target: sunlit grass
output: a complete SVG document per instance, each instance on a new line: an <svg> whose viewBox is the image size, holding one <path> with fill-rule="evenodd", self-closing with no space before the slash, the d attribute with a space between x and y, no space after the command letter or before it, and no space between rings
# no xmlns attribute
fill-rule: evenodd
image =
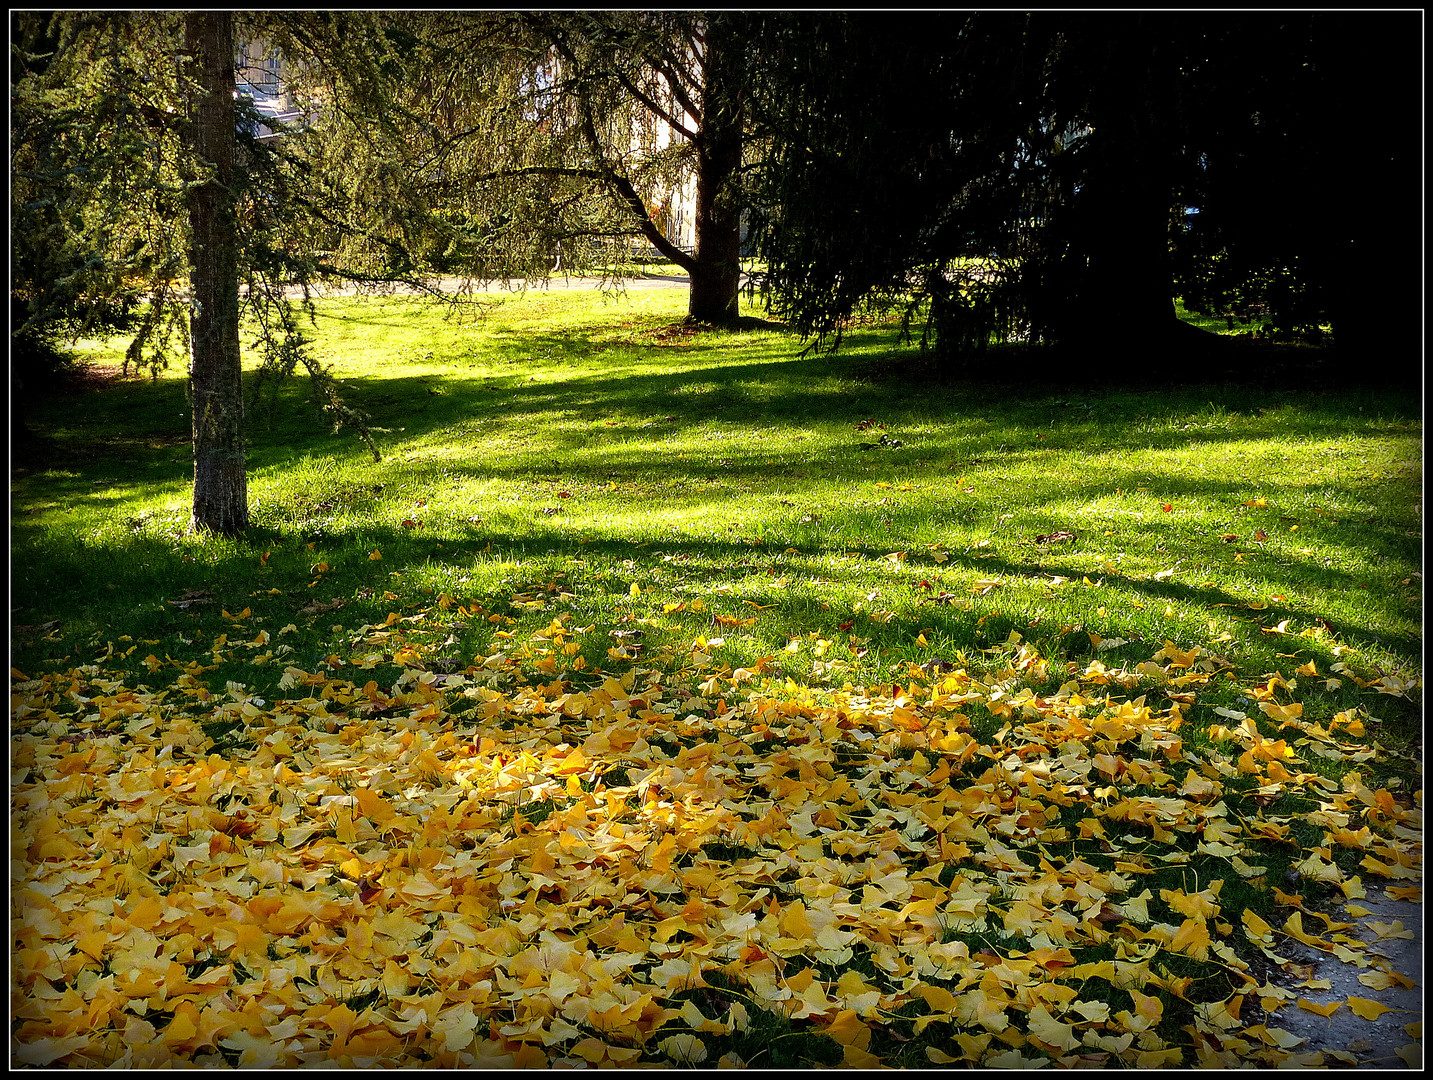
<svg viewBox="0 0 1433 1080"><path fill-rule="evenodd" d="M370 415L384 458L375 464L355 437L319 426L300 382L251 408L250 492L255 535L241 543L187 537L186 409L179 372L52 404L30 421L54 448L53 463L14 480L14 621L35 626L59 618L73 642L130 633L163 640L213 633L222 607L286 622L315 599L344 602L342 614L312 621L314 649L334 623L378 616L429 589L484 598L566 571L583 615L605 624L642 619L647 651L687 647L696 635L720 639L721 658L741 667L768 655L790 677L832 685L886 681L907 666L992 648L1014 631L1042 643L1057 664L1096 656L1095 639L1128 641L1107 658L1142 660L1165 642L1212 644L1251 677L1289 661L1358 662L1366 672L1418 674L1421 648L1421 447L1416 402L1393 394L1354 390L1263 392L1216 385L1158 392L1021 389L1017 374L1000 390L868 379L904 355L890 328L855 329L837 358L801 355L801 343L776 326L703 334L683 329L684 292L633 289L620 296L557 290L503 296L465 318L403 299L323 300L312 337L352 403ZM216 611L169 606L183 589L213 590ZM74 647L16 641L25 662ZM477 628L453 648L471 652L488 644ZM1330 690L1329 710L1348 702Z"/></svg>
<svg viewBox="0 0 1433 1080"><path fill-rule="evenodd" d="M1294 900L1320 911L1344 893L1296 871L1373 875L1357 838L1324 811L1361 793L1383 844L1382 799L1421 790L1421 437L1416 399L1368 390L1264 391L1215 384L1160 392L993 386L945 386L894 377L910 354L887 326L854 330L839 358L813 357L777 326L697 333L681 328L684 293L631 290L624 298L536 290L463 321L410 301L324 301L313 337L374 428L384 459L316 424L302 383L251 409L251 536L229 541L188 535L188 422L178 373L55 401L29 418L48 455L12 476L12 748L26 829L70 830L71 847L24 847L27 911L49 910L61 874L111 887L90 856L123 845L135 790L154 788L166 852L235 797L208 785L177 787L159 759L209 775L238 764L255 812L285 814L294 792L403 800L403 829L356 845L391 887L417 865L453 874L479 838L495 882L523 874L524 909L466 904L463 917L516 934L537 953L536 913L562 931L541 947L647 949L617 937L611 909L581 902L596 864L568 844L599 822L618 901L651 870L645 837L674 836L672 911L721 876L721 907L773 922L834 901L887 923L881 880L896 866L920 896L946 897L958 874L988 890L987 916L813 952L788 941L785 975L890 999L852 1055L853 1028L779 1016L770 959L705 955L702 988L669 983L663 1004L698 1009L615 1039L618 1056L682 1062L690 1025L747 1014L739 1028L700 1028L707 1062L781 1068L846 1063L1039 1062L1009 1054L1036 1013L1013 1011L996 1046L970 1019L924 1025L943 988L965 992L993 954L1030 967L1062 902L1127 921L1071 931L1073 969L1041 973L1118 1015L1137 1000L1108 966L1137 945L1164 1013L1157 1030L1177 1060L1213 1002L1241 1002L1248 989L1233 967L1144 940L1181 929L1176 903L1212 888L1227 921L1208 924L1214 940L1252 952L1244 913L1282 922ZM302 851L276 839L243 855L324 862L281 888L352 902L365 926L376 905L395 903L329 843L357 827L351 809ZM22 959L37 991L112 978L103 949L59 957L60 924L37 921ZM383 1025L406 1003L362 979L303 991ZM1001 805L1001 837L1038 825L994 870L956 837ZM311 945L279 934L244 975L294 990L285 966ZM1115 811L1149 795L1195 816L1171 834ZM1205 813L1241 822L1241 864L1207 842ZM1029 918L1053 864L1081 887ZM795 781L816 819L771 831ZM1111 871L1122 875L1115 916L1085 905ZM1242 751L1287 737L1292 775ZM235 1040L179 1053L201 1064L241 1060ZM433 1033L409 1047L419 1061L460 1062ZM147 888L175 888L173 854L154 862ZM550 844L562 868L528 878L526 862ZM552 1033L551 1055L575 1054L586 1029ZM1413 831L1376 853L1418 859ZM125 1049L117 1028L96 1031L109 1061ZM227 955L217 942L187 973L193 980ZM180 1037L165 1002L143 1021ZM86 768L126 793L117 803L80 775ZM171 903L201 907L209 892L175 890ZM1151 1067L1143 1041L1113 1058ZM21 1034L49 1031L33 1001ZM517 1016L505 998L479 1028ZM547 1063L531 1042L513 1062ZM478 1039L510 1057L521 1044ZM931 994L912 999L910 969Z"/></svg>

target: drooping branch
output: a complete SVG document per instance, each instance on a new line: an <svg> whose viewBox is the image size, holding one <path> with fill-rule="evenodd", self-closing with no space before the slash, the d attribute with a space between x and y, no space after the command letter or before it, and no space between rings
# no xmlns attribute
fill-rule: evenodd
<svg viewBox="0 0 1433 1080"><path fill-rule="evenodd" d="M636 100L655 116L666 123L676 132L693 145L699 145L702 138L701 133L688 127L672 110L666 109L640 88L623 72L618 71L613 74L621 86ZM685 94L678 94L674 88L674 96L687 115L696 115L696 110ZM668 84L676 86L669 77Z"/></svg>
<svg viewBox="0 0 1433 1080"><path fill-rule="evenodd" d="M594 161L598 163L600 177L629 212L634 223L644 237L649 240L658 251L690 274L696 270L696 259L671 242L657 227L648 208L629 178L612 165L598 132L591 101L584 97L579 97L580 129ZM564 35L554 35L554 44L564 61L575 71L579 66L578 59Z"/></svg>
<svg viewBox="0 0 1433 1080"><path fill-rule="evenodd" d="M628 209L635 223L642 233L658 251L690 274L696 270L697 261L666 238L656 226L643 200L629 179L612 167L600 153L601 146L590 110L584 109L582 128L597 160L602 163L603 178Z"/></svg>

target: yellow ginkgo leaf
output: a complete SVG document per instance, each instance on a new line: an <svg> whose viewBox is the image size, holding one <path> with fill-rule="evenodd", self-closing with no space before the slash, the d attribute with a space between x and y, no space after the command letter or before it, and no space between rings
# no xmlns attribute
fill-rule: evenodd
<svg viewBox="0 0 1433 1080"><path fill-rule="evenodd" d="M1207 959L1211 942L1207 922L1201 918L1189 918L1184 921L1170 942L1170 947L1173 951L1182 952L1199 960Z"/></svg>
<svg viewBox="0 0 1433 1080"><path fill-rule="evenodd" d="M596 1038L589 1036L580 1040L570 1048L571 1052L593 1064L598 1064L606 1057L607 1045Z"/></svg>
<svg viewBox="0 0 1433 1080"><path fill-rule="evenodd" d="M1387 1012L1395 1010L1374 1000L1351 995L1347 1000L1347 1004L1352 1012L1367 1020L1374 1021Z"/></svg>
<svg viewBox="0 0 1433 1080"><path fill-rule="evenodd" d="M1298 1036L1286 1030L1278 1028L1269 1028L1261 1023L1245 1029L1245 1033L1258 1039L1268 1045L1287 1050L1291 1049L1306 1041L1303 1037Z"/></svg>
<svg viewBox="0 0 1433 1080"><path fill-rule="evenodd" d="M282 1046L277 1044L273 1038L266 1036L256 1036L241 1028L220 1040L220 1045L231 1050L239 1051L238 1064L240 1068L274 1068L284 1060Z"/></svg>
<svg viewBox="0 0 1433 1080"><path fill-rule="evenodd" d="M866 1051L852 1044L847 1044L842 1046L844 1063L851 1068L872 1069L881 1067L883 1063L881 1058Z"/></svg>
<svg viewBox="0 0 1433 1080"><path fill-rule="evenodd" d="M1080 1040L1075 1036L1073 1026L1056 1020L1044 1006L1036 1006L1029 1011L1027 1019L1029 1035L1046 1049L1055 1051L1068 1052L1081 1045Z"/></svg>
<svg viewBox="0 0 1433 1080"><path fill-rule="evenodd" d="M1135 1005L1135 1010L1133 1014L1128 1011L1122 1011L1116 1014L1115 1019L1126 1031L1134 1034L1151 1031L1163 1017L1163 1003L1158 997L1143 994L1131 987L1128 991Z"/></svg>
<svg viewBox="0 0 1433 1080"><path fill-rule="evenodd" d="M1217 798L1223 791L1223 786L1216 781L1208 779L1191 770L1187 775L1179 793L1197 800Z"/></svg>
<svg viewBox="0 0 1433 1080"><path fill-rule="evenodd" d="M1414 931L1405 928L1401 921L1395 921L1391 924L1371 919L1366 925L1377 935L1376 940L1401 939L1413 940L1415 936Z"/></svg>
<svg viewBox="0 0 1433 1080"><path fill-rule="evenodd" d="M852 1045L865 1051L869 1046L872 1034L870 1027L862 1021L856 1011L849 1009L842 1009L831 1023L819 1029L823 1033L828 1035L843 1046Z"/></svg>
<svg viewBox="0 0 1433 1080"><path fill-rule="evenodd" d="M1300 997L1296 1002L1297 1006L1305 1011L1324 1017L1329 1017L1342 1007L1343 1002L1333 1002L1325 1004L1317 1004L1305 998Z"/></svg>
<svg viewBox="0 0 1433 1080"><path fill-rule="evenodd" d="M1109 1020L1109 1005L1104 1002L1073 1001L1070 1005L1070 1011L1079 1014L1086 1021L1103 1024Z"/></svg>
<svg viewBox="0 0 1433 1080"><path fill-rule="evenodd" d="M1327 949L1328 943L1307 933L1303 926L1302 913L1296 909L1290 916L1284 925L1283 930L1287 935L1304 944L1316 948Z"/></svg>
<svg viewBox="0 0 1433 1080"><path fill-rule="evenodd" d="M1181 890L1161 889L1160 896L1173 910L1187 917L1202 920L1218 915L1221 909L1219 904L1214 899L1223 883L1218 880L1207 890L1194 894L1187 894Z"/></svg>
<svg viewBox="0 0 1433 1080"><path fill-rule="evenodd" d="M21 1064L42 1067L47 1066L60 1059L84 1049L89 1045L90 1039L87 1034L78 1034L59 1038L37 1038L16 1046L12 1049L13 1060Z"/></svg>
<svg viewBox="0 0 1433 1080"><path fill-rule="evenodd" d="M1230 857L1230 863L1242 878L1254 878L1264 875L1268 867L1264 865L1251 865L1237 855Z"/></svg>
<svg viewBox="0 0 1433 1080"><path fill-rule="evenodd" d="M1302 703L1293 703L1283 706L1267 701L1258 702L1259 707L1268 717L1276 722L1290 721L1299 719L1302 715L1303 707Z"/></svg>
<svg viewBox="0 0 1433 1080"><path fill-rule="evenodd" d="M462 1003L441 1014L431 1024L430 1028L432 1036L443 1041L439 1044L454 1053L464 1049L471 1045L475 1036L475 1030L483 1018L475 1011L470 1003Z"/></svg>
<svg viewBox="0 0 1433 1080"><path fill-rule="evenodd" d="M999 1034L1009 1030L1009 1019L1001 1002L990 999L979 987L960 996L957 1015L963 1023L977 1023L992 1033Z"/></svg>
<svg viewBox="0 0 1433 1080"><path fill-rule="evenodd" d="M923 999L935 1012L948 1013L954 1010L956 1003L956 997L947 989L942 987L927 985L919 985L912 991L914 995Z"/></svg>
<svg viewBox="0 0 1433 1080"><path fill-rule="evenodd" d="M1414 988L1417 984L1413 979L1400 973L1386 970L1377 970L1361 973L1358 977L1358 981L1369 988L1376 990L1385 990L1396 985L1408 989Z"/></svg>
<svg viewBox="0 0 1433 1080"><path fill-rule="evenodd" d="M661 1040L658 1044L660 1050L672 1061L695 1064L705 1060L707 1056L707 1050L703 1042L694 1035L683 1033Z"/></svg>
<svg viewBox="0 0 1433 1080"><path fill-rule="evenodd" d="M1012 1049L989 1057L982 1063L986 1068L1021 1070L1026 1070L1043 1067L1050 1064L1050 1059L1046 1057L1025 1058L1018 1050Z"/></svg>
<svg viewBox="0 0 1433 1080"><path fill-rule="evenodd" d="M1272 929L1270 925L1251 909L1246 908L1241 911L1241 919L1249 937L1257 941L1268 942L1272 941L1271 935Z"/></svg>
<svg viewBox="0 0 1433 1080"><path fill-rule="evenodd" d="M1141 1051L1136 1054L1136 1067L1141 1070L1168 1069L1178 1065L1183 1061L1184 1051L1178 1047L1168 1047L1161 1049Z"/></svg>
<svg viewBox="0 0 1433 1080"><path fill-rule="evenodd" d="M382 980L384 990L390 998L397 998L405 995L408 991L410 983L408 973L403 966L393 959L389 959L384 968Z"/></svg>
<svg viewBox="0 0 1433 1080"><path fill-rule="evenodd" d="M1342 879L1343 873L1336 864L1323 858L1317 851L1306 859L1297 864L1297 870L1303 876L1311 880L1327 883L1337 883Z"/></svg>
<svg viewBox="0 0 1433 1080"><path fill-rule="evenodd" d="M880 990L865 983L858 971L854 969L847 969L838 979L835 989L835 995L849 1008L861 1015L869 1015L878 1006L881 996Z"/></svg>

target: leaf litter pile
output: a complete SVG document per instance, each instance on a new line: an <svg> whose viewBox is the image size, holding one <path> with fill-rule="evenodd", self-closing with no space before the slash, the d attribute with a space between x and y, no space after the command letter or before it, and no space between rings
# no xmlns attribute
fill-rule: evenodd
<svg viewBox="0 0 1433 1080"><path fill-rule="evenodd" d="M441 609L360 629L348 659L332 654L314 671L286 667L282 700L265 701L237 682L214 694L193 662L165 689L129 685L97 664L33 678L12 670L12 1062L37 1066L627 1066L636 1064L1065 1067L1355 1063L1347 1052L1310 1050L1264 1015L1288 1003L1328 1015L1305 995L1311 954L1355 964L1371 993L1409 980L1323 909L1357 901L1376 878L1396 899L1421 900L1421 801L1366 786L1364 765L1382 751L1361 708L1314 720L1295 699L1301 669L1244 689L1254 704L1187 742L1186 717L1231 665L1204 648L1168 644L1135 668L1067 664L1056 692L1048 663L1016 634L978 674L944 663L880 687L810 688L715 660L713 642L619 676L589 671L579 653L585 629L561 614L527 641L456 663L420 635L455 605L445 594ZM389 687L364 676L380 661L403 671ZM1351 995L1349 1009L1372 1020L1384 1006ZM1317 771L1319 762L1351 763L1338 782Z"/></svg>

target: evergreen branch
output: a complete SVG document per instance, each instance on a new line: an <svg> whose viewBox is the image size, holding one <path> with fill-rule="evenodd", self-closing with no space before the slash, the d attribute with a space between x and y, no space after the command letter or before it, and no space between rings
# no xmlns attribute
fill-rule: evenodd
<svg viewBox="0 0 1433 1080"><path fill-rule="evenodd" d="M601 178L613 191L632 216L641 234L647 238L660 253L691 274L695 272L697 264L694 258L669 241L655 225L645 203L628 178L611 165L597 130L590 102L580 97L579 104L581 116L580 128L595 161L599 163ZM554 35L555 46L569 64L575 69L577 65L576 57L561 35Z"/></svg>
<svg viewBox="0 0 1433 1080"><path fill-rule="evenodd" d="M546 176L583 178L604 181L608 179L607 174L600 170L582 167L554 166L527 166L508 169L501 169L469 178L465 178L464 184L475 184L488 182L493 180L517 178L525 176Z"/></svg>
<svg viewBox="0 0 1433 1080"><path fill-rule="evenodd" d="M660 74L665 78L674 96L687 115L696 117L701 115L701 110L688 88L699 85L696 78L697 72L686 70L682 63L681 58L662 45L658 45L658 54L647 56L647 62ZM701 64L701 59L694 49L689 55L693 66Z"/></svg>
<svg viewBox="0 0 1433 1080"><path fill-rule="evenodd" d="M633 216L640 231L658 251L690 274L696 272L696 260L667 239L656 226L643 200L628 178L606 163L606 159L599 156L598 160L605 165L605 180ZM584 109L583 126L595 154L600 153L601 148L591 115Z"/></svg>
<svg viewBox="0 0 1433 1080"><path fill-rule="evenodd" d="M701 132L691 130L672 113L639 88L626 73L614 70L612 74L627 92L654 115L695 145L701 145ZM689 102L685 94L677 94L674 86L674 96L689 115L698 115L697 110Z"/></svg>
<svg viewBox="0 0 1433 1080"><path fill-rule="evenodd" d="M381 462L381 455L367 422L368 415L348 405L340 396L331 368L326 368L311 351L310 343L296 324L290 302L282 293L282 289L264 273L249 274L248 305L254 313L259 326L259 345L265 358L253 390L256 397L267 382L271 388L271 407L279 387L302 364L309 376L322 411L333 418L335 432L346 424L353 428L369 449L375 462ZM308 303L307 287L304 300Z"/></svg>

